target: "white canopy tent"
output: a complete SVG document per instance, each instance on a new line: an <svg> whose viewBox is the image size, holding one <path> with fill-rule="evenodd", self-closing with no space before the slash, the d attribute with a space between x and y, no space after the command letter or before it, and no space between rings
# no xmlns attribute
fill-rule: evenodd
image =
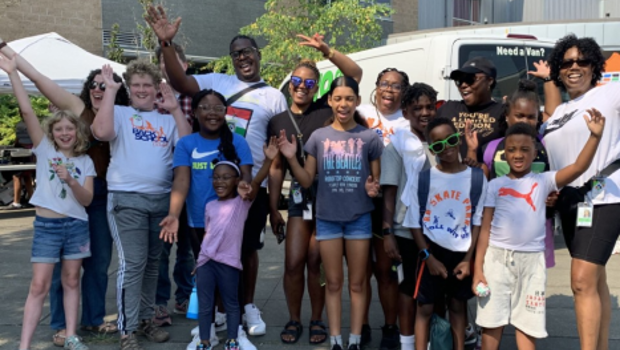
<svg viewBox="0 0 620 350"><path fill-rule="evenodd" d="M33 65L40 72L54 81L64 89L75 94L80 94L84 82L91 71L101 67L105 64L110 64L115 72L120 75L125 72L125 66L96 55L89 53L56 33L50 33L24 38L7 43L11 48ZM0 70L0 93L12 93L12 88L8 76L4 71ZM40 94L35 85L21 74L23 85L30 94Z"/></svg>

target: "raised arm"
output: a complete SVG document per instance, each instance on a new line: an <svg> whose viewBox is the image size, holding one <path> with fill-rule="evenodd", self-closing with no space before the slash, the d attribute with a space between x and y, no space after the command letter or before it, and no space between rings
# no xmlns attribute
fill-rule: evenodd
<svg viewBox="0 0 620 350"><path fill-rule="evenodd" d="M178 133L179 138L190 134L192 130L173 92L169 85L164 82L160 82L160 91L163 97L163 102L157 102L158 106L170 112L174 118L177 127Z"/></svg>
<svg viewBox="0 0 620 350"><path fill-rule="evenodd" d="M352 77L359 84L362 78L363 71L360 66L347 56L334 49L329 47L323 40L324 36L317 33L310 37L300 34L296 36L304 41L298 43L302 46L312 47L321 52L322 52L324 57L327 58L346 76Z"/></svg>
<svg viewBox="0 0 620 350"><path fill-rule="evenodd" d="M539 62L534 62L533 64L536 69L535 71L528 71L528 75L529 74L544 81L543 85L545 100L545 102L542 121L544 122L551 117L556 109L562 102L561 94L559 88L549 79L550 75L550 69L547 62L539 59Z"/></svg>
<svg viewBox="0 0 620 350"><path fill-rule="evenodd" d="M17 70L17 54L15 54L9 58L3 54L0 54L0 69L4 70L8 75L15 95L18 102L22 117L26 125L28 133L35 147L37 146L45 135L30 102L28 95L22 83Z"/></svg>
<svg viewBox="0 0 620 350"><path fill-rule="evenodd" d="M69 110L77 115L81 114L85 107L84 103L79 97L72 94L62 88L52 80L38 71L26 60L18 55L17 56L17 69L25 76L34 83L38 90L56 106L60 109L65 110ZM16 53L11 47L7 45L0 50L1 53L8 57L13 57ZM0 43L3 43L2 39L0 39Z"/></svg>
<svg viewBox="0 0 620 350"><path fill-rule="evenodd" d="M192 96L200 90L198 84L192 76L187 76L185 70L177 58L176 52L171 44L172 40L178 31L181 23L181 17L177 18L173 23L170 23L163 8L160 4L156 7L150 5L148 9L148 14L145 19L161 43L162 53L168 77L170 81L169 82L174 89L180 93Z"/></svg>
<svg viewBox="0 0 620 350"><path fill-rule="evenodd" d="M303 168L299 163L296 156L297 150L297 141L294 135L292 137L292 142L289 142L285 134L285 130L281 130L278 140L280 151L287 160L292 173L301 186L308 189L313 183L315 177L317 162L315 157L308 155L305 161L305 165Z"/></svg>
<svg viewBox="0 0 620 350"><path fill-rule="evenodd" d="M104 65L102 68L102 77L106 86L103 99L100 107L91 126L93 134L98 140L105 141L109 141L115 138L114 121L114 104L116 95L122 84L113 80L113 71L110 65Z"/></svg>

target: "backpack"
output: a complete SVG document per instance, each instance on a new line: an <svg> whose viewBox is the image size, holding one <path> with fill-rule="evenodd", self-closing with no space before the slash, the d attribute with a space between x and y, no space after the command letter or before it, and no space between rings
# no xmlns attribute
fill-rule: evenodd
<svg viewBox="0 0 620 350"><path fill-rule="evenodd" d="M426 209L430 188L430 169L419 172L418 185L418 198L420 213L420 221L421 227L424 227L422 222ZM472 205L472 216L476 211L476 206L481 198L484 179L484 174L481 168L471 168L472 175L471 178L471 184L469 197Z"/></svg>
<svg viewBox="0 0 620 350"><path fill-rule="evenodd" d="M502 138L495 139L487 143L486 149L484 150L483 159L484 163L491 172L493 168L493 162L497 149L499 145L504 139L504 137L500 137ZM544 142L541 136L539 134L538 139L544 147Z"/></svg>

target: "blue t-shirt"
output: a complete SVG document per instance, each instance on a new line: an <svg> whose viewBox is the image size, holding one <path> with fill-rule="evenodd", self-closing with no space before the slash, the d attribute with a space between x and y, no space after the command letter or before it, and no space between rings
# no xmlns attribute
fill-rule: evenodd
<svg viewBox="0 0 620 350"><path fill-rule="evenodd" d="M224 159L218 149L220 143L220 139L209 140L204 138L198 133L194 133L181 138L178 142L174 151L173 168L181 166L188 166L191 170L191 182L186 201L189 227L204 227L204 212L206 204L211 201L218 198L213 188L212 183L213 164L211 162L215 159ZM240 161L240 165L253 165L253 161L250 149L246 140L241 135L233 134L233 143Z"/></svg>

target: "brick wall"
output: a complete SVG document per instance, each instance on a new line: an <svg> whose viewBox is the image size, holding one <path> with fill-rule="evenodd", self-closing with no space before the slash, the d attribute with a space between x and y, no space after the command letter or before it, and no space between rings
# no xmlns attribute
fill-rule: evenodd
<svg viewBox="0 0 620 350"><path fill-rule="evenodd" d="M3 40L8 41L49 32L55 32L91 53L102 55L101 6L101 0L0 0L0 35Z"/></svg>
<svg viewBox="0 0 620 350"><path fill-rule="evenodd" d="M418 29L418 4L419 0L392 0L392 7L395 11L392 17L394 23L393 30L394 33L406 32L413 31Z"/></svg>

